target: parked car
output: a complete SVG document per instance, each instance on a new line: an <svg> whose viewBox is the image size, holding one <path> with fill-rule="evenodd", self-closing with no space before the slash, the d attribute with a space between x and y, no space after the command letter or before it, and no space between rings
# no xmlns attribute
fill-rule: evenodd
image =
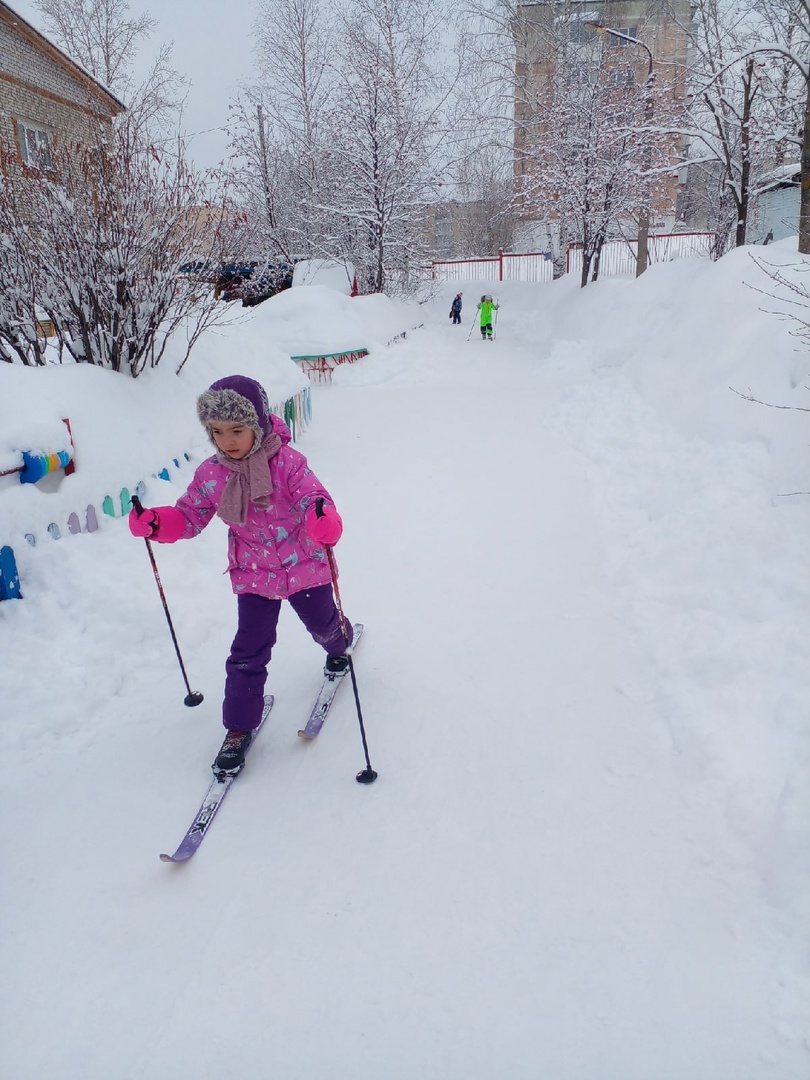
<svg viewBox="0 0 810 1080"><path fill-rule="evenodd" d="M180 267L181 274L214 284L216 298L229 302L240 300L245 307L255 306L275 294L292 287L294 268L292 264L263 262L258 260L246 260L217 265L200 262L188 263Z"/></svg>
<svg viewBox="0 0 810 1080"><path fill-rule="evenodd" d="M245 307L255 306L270 297L292 286L294 267L290 264L274 264L251 261L227 264L221 267L215 286L217 296L226 301L240 300Z"/></svg>

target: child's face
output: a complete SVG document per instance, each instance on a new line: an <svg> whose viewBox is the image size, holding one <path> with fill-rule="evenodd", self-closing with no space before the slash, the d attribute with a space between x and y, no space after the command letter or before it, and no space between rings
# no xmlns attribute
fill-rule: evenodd
<svg viewBox="0 0 810 1080"><path fill-rule="evenodd" d="M242 424L226 422L218 422L210 425L210 431L213 439L218 449L233 459L239 460L245 457L253 448L255 440L255 435L252 429Z"/></svg>

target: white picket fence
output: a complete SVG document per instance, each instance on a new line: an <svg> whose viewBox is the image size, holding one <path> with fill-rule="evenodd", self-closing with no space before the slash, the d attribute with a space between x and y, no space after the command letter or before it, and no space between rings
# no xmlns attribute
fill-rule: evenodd
<svg viewBox="0 0 810 1080"><path fill-rule="evenodd" d="M513 254L501 252L495 257L457 260L437 261L419 269L425 279L436 281L503 281L544 282L553 280L553 266L551 254L547 252ZM713 233L676 233L653 235L648 238L649 263L666 262L678 258L699 256L711 257L715 238ZM636 240L613 240L605 243L601 255L599 276L633 276L636 266ZM573 244L567 249L566 268L568 273L581 274L582 264L582 245Z"/></svg>
<svg viewBox="0 0 810 1080"><path fill-rule="evenodd" d="M715 240L714 233L678 233L672 234L651 235L648 239L648 259L650 264L672 261L679 258L692 257L711 257ZM598 276L631 276L635 274L637 255L637 240L612 240L605 243L601 253ZM582 244L571 244L567 251L566 269L568 273L580 275L582 270Z"/></svg>

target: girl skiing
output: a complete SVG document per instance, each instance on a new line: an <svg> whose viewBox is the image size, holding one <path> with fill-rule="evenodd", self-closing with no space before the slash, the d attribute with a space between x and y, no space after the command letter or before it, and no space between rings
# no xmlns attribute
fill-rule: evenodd
<svg viewBox="0 0 810 1080"><path fill-rule="evenodd" d="M498 310L498 304L494 302L491 295L485 294L481 298L478 308L480 315L480 329L483 340L493 340L492 312Z"/></svg>
<svg viewBox="0 0 810 1080"><path fill-rule="evenodd" d="M292 436L283 421L271 413L264 387L246 376L232 376L216 381L197 401L197 413L217 451L198 467L186 493L173 505L130 512L129 527L132 534L166 544L198 535L216 515L228 524L228 569L238 608L238 627L226 665L223 723L228 733L213 766L216 772L239 771L262 713L263 693L282 600L287 599L313 638L327 653L325 672L335 674L347 670L346 650L352 639L351 623L346 620L348 642L343 636L339 615L333 598L330 568L323 545L335 545L342 535L342 522L329 494L309 468L305 457L289 445Z"/></svg>

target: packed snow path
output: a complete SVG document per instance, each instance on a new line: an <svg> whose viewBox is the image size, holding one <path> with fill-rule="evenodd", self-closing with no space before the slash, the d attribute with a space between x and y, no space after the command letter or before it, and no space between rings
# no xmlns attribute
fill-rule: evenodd
<svg viewBox="0 0 810 1080"><path fill-rule="evenodd" d="M754 860L729 824L698 750L683 743L658 692L656 668L617 604L613 562L584 460L567 438L560 410L591 360L584 345L551 347L523 336L527 312L501 310L496 343L466 340L470 311L460 327L438 326L443 300L426 330L314 393L314 424L300 446L335 497L347 527L338 551L344 607L368 629L355 663L377 784L363 789L353 779L363 760L351 691L345 687L317 744L304 745L296 735L319 684L320 655L286 608L268 685L277 706L195 862L178 870L157 861L181 836L202 795L218 742L222 668L236 619L224 567L225 529L213 525L198 541L155 550L191 682L207 699L189 711L144 549L118 521L97 534L24 553L28 599L1 614L14 641L15 715L6 714L4 1075L17 1080L80 1076L85 1080L175 1080L282 1076L294 1080L539 1080L675 1080L800 1079L806 1062L789 920L765 895ZM181 489L158 486L164 502Z"/></svg>

